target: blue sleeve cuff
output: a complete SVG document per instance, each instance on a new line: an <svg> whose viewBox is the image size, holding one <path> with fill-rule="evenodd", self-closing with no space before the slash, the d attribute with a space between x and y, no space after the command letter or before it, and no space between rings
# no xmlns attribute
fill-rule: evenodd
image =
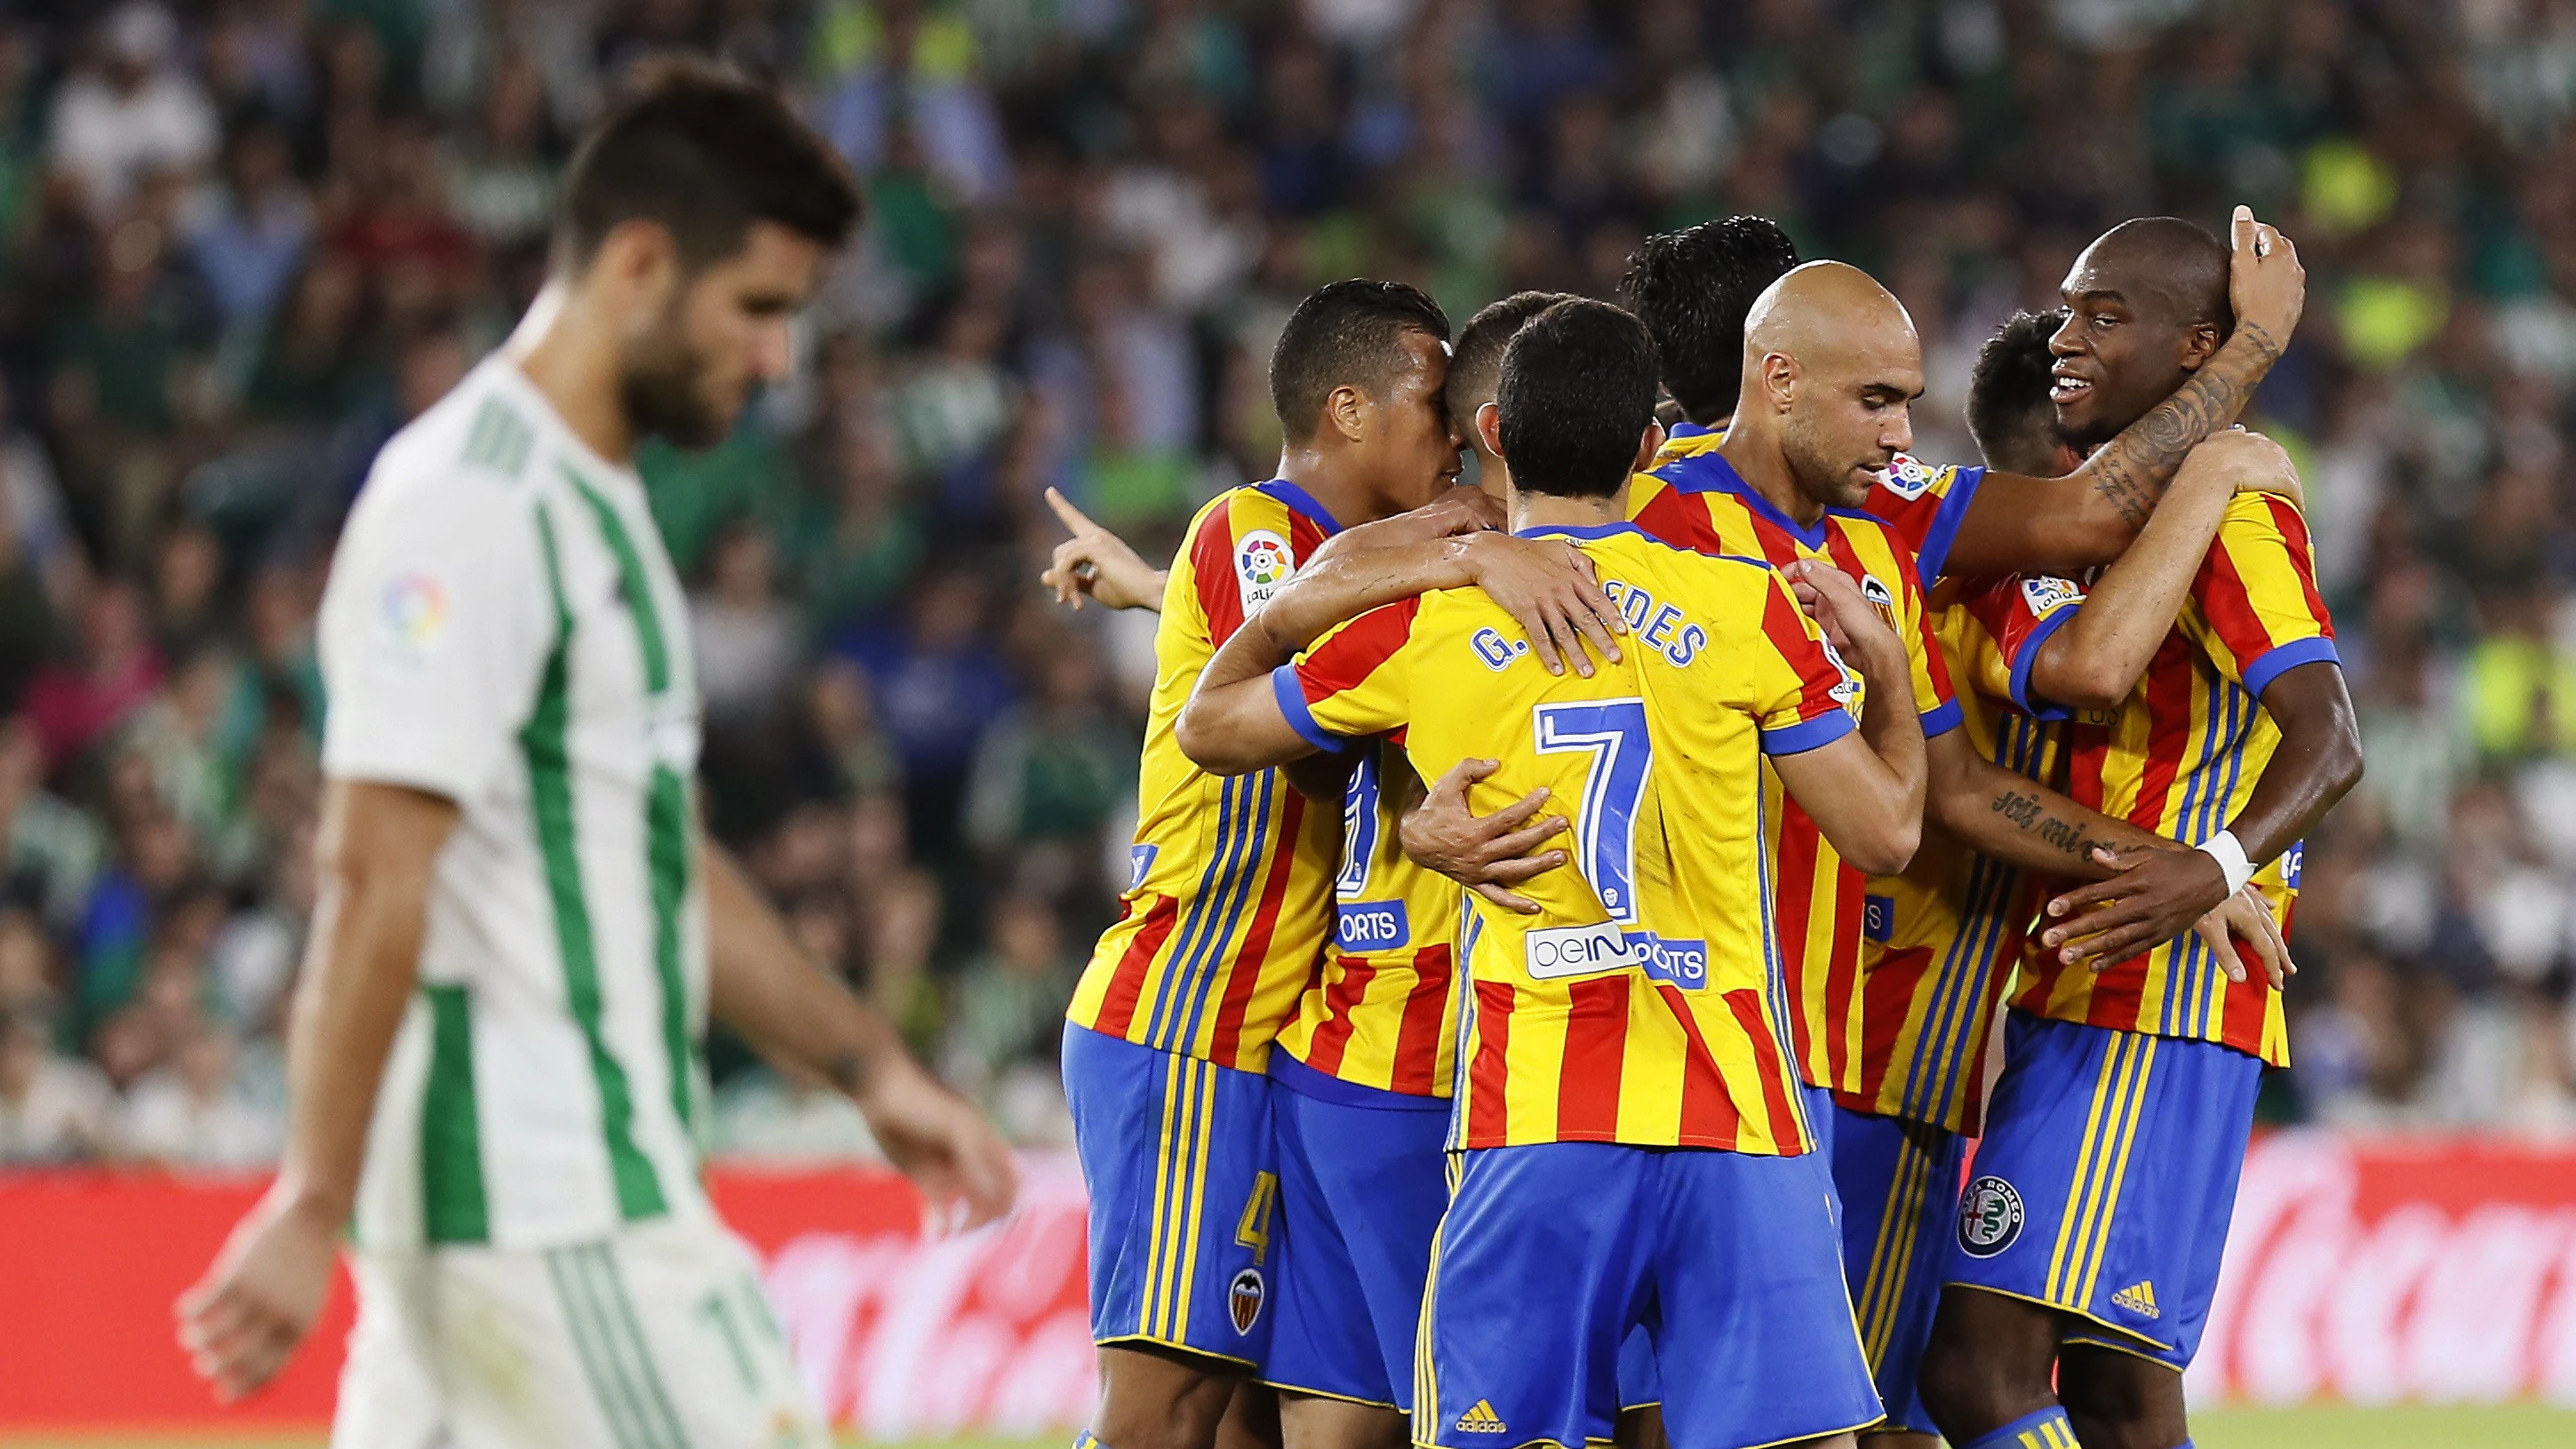
<svg viewBox="0 0 2576 1449"><path fill-rule="evenodd" d="M1276 667L1271 676L1275 697L1283 716L1300 737L1318 749L1330 753L1337 753L1345 748L1345 741L1323 730L1315 720L1296 674L1295 666L1293 662Z"/></svg>
<svg viewBox="0 0 2576 1449"><path fill-rule="evenodd" d="M1948 555L1987 469L1981 467L1960 468L1937 511L1934 522L1917 557L1918 570L1923 587L1928 589L1945 573Z"/></svg>
<svg viewBox="0 0 2576 1449"><path fill-rule="evenodd" d="M2321 661L2339 664L2339 657L2333 639L2321 636L2291 642L2272 649L2240 665L2241 678L2245 688L2259 699L2271 683L2281 674L2302 664Z"/></svg>
<svg viewBox="0 0 2576 1449"><path fill-rule="evenodd" d="M2030 691L2030 672L2047 640L2074 618L2081 608L2079 604L2062 608L2038 621L2013 660L2009 678L2009 696L2015 705L2036 719L2049 721L2069 719L2074 711L2064 706L2033 698Z"/></svg>
<svg viewBox="0 0 2576 1449"><path fill-rule="evenodd" d="M1922 733L1927 740L1941 735L1959 727L1962 722L1962 707L1956 697L1944 701L1933 709L1920 714L1920 725Z"/></svg>
<svg viewBox="0 0 2576 1449"><path fill-rule="evenodd" d="M1763 752L1776 757L1799 754L1827 745L1854 731L1857 727L1847 711L1839 708L1792 726L1760 730Z"/></svg>

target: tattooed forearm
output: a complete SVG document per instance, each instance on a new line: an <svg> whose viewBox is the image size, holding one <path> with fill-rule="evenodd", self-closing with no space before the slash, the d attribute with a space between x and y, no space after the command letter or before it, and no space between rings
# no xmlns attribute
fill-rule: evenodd
<svg viewBox="0 0 2576 1449"><path fill-rule="evenodd" d="M2081 860L2096 846L2111 846L2113 842L2087 832L2082 822L2069 820L2047 812L2042 801L2030 795L2007 790L1992 802L1991 809L2019 828L2066 856Z"/></svg>
<svg viewBox="0 0 2576 1449"><path fill-rule="evenodd" d="M2186 453L2213 433L2234 424L2256 384L2280 357L2282 346L2263 326L2250 322L2239 326L2220 350L2171 397L2122 432L2085 464L2099 493L2131 527L2141 526L2165 491Z"/></svg>

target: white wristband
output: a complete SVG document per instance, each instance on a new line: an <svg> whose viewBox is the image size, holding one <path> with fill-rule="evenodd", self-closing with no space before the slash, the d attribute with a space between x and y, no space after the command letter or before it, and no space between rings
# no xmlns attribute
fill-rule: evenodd
<svg viewBox="0 0 2576 1449"><path fill-rule="evenodd" d="M2242 889L2252 877L2255 869L2241 844L2231 831L2223 831L2195 848L2209 855L2220 864L2231 896Z"/></svg>

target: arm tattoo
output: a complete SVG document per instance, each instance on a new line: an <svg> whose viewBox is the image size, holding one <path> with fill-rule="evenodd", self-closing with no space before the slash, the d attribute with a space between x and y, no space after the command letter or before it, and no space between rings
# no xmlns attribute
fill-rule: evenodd
<svg viewBox="0 0 2576 1449"><path fill-rule="evenodd" d="M2064 855L2081 860L2096 846L2110 847L2111 842L2087 834L2079 821L2066 820L2046 812L2042 802L2037 797L2007 790L1993 801L1990 808L2023 831L2032 834Z"/></svg>
<svg viewBox="0 0 2576 1449"><path fill-rule="evenodd" d="M2089 462L2097 492L2113 505L2132 528L2141 526L2157 501L2161 498L2186 453L2214 432L2232 424L2249 398L2253 383L2266 373L2281 354L2280 344L2258 323L2238 326L2230 342L2174 394L2116 438ZM2240 349L2231 345L2239 338L2247 344Z"/></svg>

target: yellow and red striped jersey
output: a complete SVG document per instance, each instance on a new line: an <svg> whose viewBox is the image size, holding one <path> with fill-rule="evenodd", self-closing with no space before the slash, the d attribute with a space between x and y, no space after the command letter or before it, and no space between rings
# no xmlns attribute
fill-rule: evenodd
<svg viewBox="0 0 2576 1449"><path fill-rule="evenodd" d="M1867 514L1831 509L1812 527L1799 525L1745 485L1715 446L1720 435L1683 423L1657 456L1654 471L1631 480L1628 507L1637 526L1668 544L1701 552L1762 558L1777 568L1805 557L1827 560L1859 583L1907 645L1917 708L1928 738L1955 726L1959 713L1944 660L1930 630L1911 550L1883 522ZM1865 876L1845 864L1805 812L1771 778L1764 781L1765 838L1771 845L1778 947L1793 1004L1792 1041L1804 1082L1844 1092L1860 1092L1865 1028L1859 1004Z"/></svg>
<svg viewBox="0 0 2576 1449"><path fill-rule="evenodd" d="M2116 711L2075 713L2067 727L2063 788L2074 800L2169 838L2196 845L2225 829L2248 800L2279 744L2280 731L2258 701L2270 682L2297 664L2336 660L2331 620L2315 584L2308 530L2296 504L2272 494L2240 494L2232 501L2177 621L2129 697ZM2053 953L2027 944L2012 1004L2037 1015L2163 1036L2220 1042L2282 1067L2289 1059L2281 999L2246 949L2247 981L2233 984L2197 935L2188 934L2099 972L2060 964ZM2036 576L2002 582L1973 604L2001 647L2015 700L2030 706L2029 671L2040 644L2080 608L2084 591L2065 579ZM2294 845L2253 877L2286 927L2299 879L2300 846Z"/></svg>
<svg viewBox="0 0 2576 1449"><path fill-rule="evenodd" d="M1428 1099L1448 1099L1452 1091L1457 1003L1455 953L1462 908L1460 887L1405 857L1397 840L1396 802L1381 788L1385 769L1406 770L1398 744L1388 739L1366 749L1352 775L1343 815L1342 867L1335 881L1334 927L1321 972L1303 993L1296 1014L1281 1029L1270 1070L1297 1088L1315 1086L1283 1064L1293 1062L1347 1086Z"/></svg>
<svg viewBox="0 0 2576 1449"><path fill-rule="evenodd" d="M1979 466L1926 464L1907 455L1899 455L1862 503L1862 510L1887 523L1915 554L1918 573L1928 588L1947 574L1950 550L1987 470Z"/></svg>
<svg viewBox="0 0 2576 1449"><path fill-rule="evenodd" d="M1626 523L1532 532L1576 540L1632 623L1621 661L1584 676L1547 674L1512 618L1477 590L1443 591L1371 612L1327 635L1274 678L1282 712L1317 745L1404 727L1412 760L1429 777L1472 755L1500 760L1499 770L1474 787L1488 810L1544 785L1568 816L1574 863L1519 887L1540 909L1528 917L1470 899L1460 970L1466 982L1452 1145L1471 1148L1557 1141L1600 1141L1794 1155L1812 1143L1782 1038L1787 1014L1771 952L1767 866L1760 835L1764 755L1815 749L1856 728L1847 705L1856 689L1774 569L1757 559L1707 557L1662 544Z"/></svg>
<svg viewBox="0 0 2576 1449"><path fill-rule="evenodd" d="M1862 1043L1859 1087L1836 1098L1854 1110L1940 1125L1970 1135L1980 1132L1985 1069L1995 1011L2019 961L2025 933L2039 902L2035 879L1975 851L1936 827L1927 827L1921 846L1904 874L1869 880L1862 935ZM1946 579L1927 591L1927 606L1959 696L1962 729L1971 748L2006 769L2039 781L2052 777L2061 726L2026 714L2009 702L2008 672L1998 645L1960 598L1977 587Z"/></svg>
<svg viewBox="0 0 2576 1449"><path fill-rule="evenodd" d="M1290 1018L1323 950L1340 832L1334 813L1300 797L1277 768L1224 778L1199 770L1181 753L1173 734L1177 715L1216 649L1338 528L1328 512L1292 483L1275 480L1222 493L1197 514L1172 565L1156 634L1157 674L1140 768L1139 819L1120 917L1101 938L1067 1008L1070 1022L1124 1039L1246 1071L1264 1071L1275 1033Z"/></svg>

